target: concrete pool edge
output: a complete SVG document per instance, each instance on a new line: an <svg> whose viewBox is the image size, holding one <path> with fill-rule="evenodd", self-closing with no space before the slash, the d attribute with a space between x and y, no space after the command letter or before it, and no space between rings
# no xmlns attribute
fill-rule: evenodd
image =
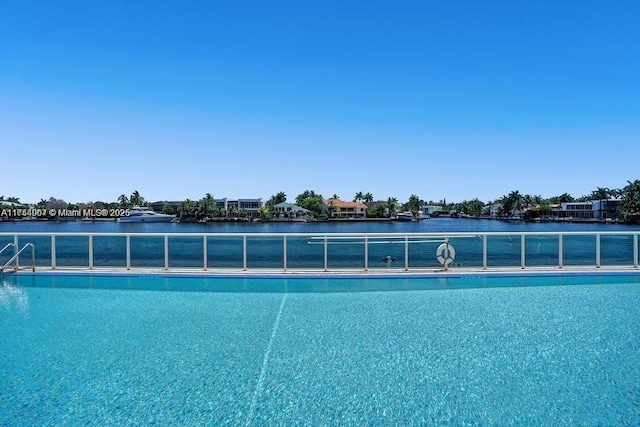
<svg viewBox="0 0 640 427"><path fill-rule="evenodd" d="M15 271L6 271L4 275L64 275L135 276L146 275L174 277L244 278L438 278L474 276L504 276L569 275L640 275L640 268L626 266L622 267L608 266L606 267L567 267L559 268L539 267L518 268L514 267L476 268L433 269L413 270L407 271L403 269L376 269L364 270L360 269L327 271L323 270L297 270L277 271L266 269L239 270L225 269L208 269L172 268L168 269L160 268L60 268L53 269L49 268L23 269Z"/></svg>

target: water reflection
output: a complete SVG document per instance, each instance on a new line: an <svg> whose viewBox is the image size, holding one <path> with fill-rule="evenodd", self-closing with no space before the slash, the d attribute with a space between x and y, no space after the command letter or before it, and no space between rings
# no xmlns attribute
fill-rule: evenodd
<svg viewBox="0 0 640 427"><path fill-rule="evenodd" d="M28 295L24 290L17 286L15 286L3 279L0 288L0 308L5 309L8 311L15 311L25 316L29 316L29 300Z"/></svg>

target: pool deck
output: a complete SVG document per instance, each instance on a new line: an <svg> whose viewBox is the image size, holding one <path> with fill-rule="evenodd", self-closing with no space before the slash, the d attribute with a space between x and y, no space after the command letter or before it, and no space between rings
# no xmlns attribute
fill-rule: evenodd
<svg viewBox="0 0 640 427"><path fill-rule="evenodd" d="M442 277L466 275L514 275L557 274L581 274L640 273L640 269L635 266L600 266L528 267L524 268L512 266L510 267L493 267L489 268L475 267L433 268L414 268L407 270L400 268L350 269L325 270L321 269L235 269L169 268L150 268L146 267L126 268L114 268L58 267L54 269L49 267L23 268L16 271L8 269L4 274L93 274L102 275L106 274L179 276L224 277L358 277Z"/></svg>

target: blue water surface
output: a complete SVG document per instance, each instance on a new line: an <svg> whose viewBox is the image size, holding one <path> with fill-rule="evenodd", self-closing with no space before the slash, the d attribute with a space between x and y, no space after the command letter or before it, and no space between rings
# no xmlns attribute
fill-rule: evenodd
<svg viewBox="0 0 640 427"><path fill-rule="evenodd" d="M122 233L157 232L162 233L181 233L185 232L202 233L405 233L409 232L424 233L457 232L559 232L582 231L640 231L640 225L636 225L578 222L531 222L469 219L463 218L431 218L431 219L415 222L375 221L332 221L303 223L289 222L255 222L251 223L237 222L187 223L130 223L71 221L66 222L38 221L0 222L0 232L74 232L89 233L93 232Z"/></svg>
<svg viewBox="0 0 640 427"><path fill-rule="evenodd" d="M8 275L0 293L0 425L415 425L636 425L640 424L640 289L637 275L567 275L493 278L484 276L448 279L436 278L437 285L414 291L430 278L401 279L332 279L273 279L228 278L212 279L153 276L70 276L62 275ZM338 289L325 289L334 280L339 280ZM369 292L345 292L340 286ZM236 291L244 285L250 292ZM384 286L402 286L402 291Z"/></svg>

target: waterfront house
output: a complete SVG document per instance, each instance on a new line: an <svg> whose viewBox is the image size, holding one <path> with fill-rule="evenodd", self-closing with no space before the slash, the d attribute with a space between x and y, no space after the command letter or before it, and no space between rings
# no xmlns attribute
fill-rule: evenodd
<svg viewBox="0 0 640 427"><path fill-rule="evenodd" d="M560 213L560 217L570 219L590 219L594 218L593 206L592 202L565 202L561 203L562 208Z"/></svg>
<svg viewBox="0 0 640 427"><path fill-rule="evenodd" d="M273 213L274 217L279 218L291 218L310 215L310 211L306 209L291 203L286 202L282 202L273 206Z"/></svg>
<svg viewBox="0 0 640 427"><path fill-rule="evenodd" d="M420 212L425 215L429 215L430 216L443 211L443 210L442 206L434 205L421 205L420 208Z"/></svg>
<svg viewBox="0 0 640 427"><path fill-rule="evenodd" d="M489 205L489 209L490 217L495 218L499 217L500 214L502 210L502 203L493 203Z"/></svg>
<svg viewBox="0 0 640 427"><path fill-rule="evenodd" d="M215 199L216 207L221 211L226 212L230 216L235 216L242 211L247 213L247 217L255 218L260 216L260 210L263 206L262 198L252 199L237 199L233 200L225 198ZM173 212L178 212L184 201L159 201L155 202L149 203L149 207L154 211L161 212L167 207L173 208ZM197 201L192 202L197 203Z"/></svg>
<svg viewBox="0 0 640 427"><path fill-rule="evenodd" d="M231 199L224 198L220 199L215 199L216 205L218 209L226 211L228 216L232 216L236 215L240 212L246 212L248 218L256 218L260 217L260 209L264 206L261 198L251 199Z"/></svg>
<svg viewBox="0 0 640 427"><path fill-rule="evenodd" d="M610 220L618 218L618 207L620 203L620 199L603 199L601 200L595 200L584 202L567 202L561 204L562 208L560 213L560 217L574 219L587 219Z"/></svg>
<svg viewBox="0 0 640 427"><path fill-rule="evenodd" d="M183 201L155 201L157 202L152 202L147 205L155 212L162 212L166 209L170 208L172 212L178 212L179 208Z"/></svg>
<svg viewBox="0 0 640 427"><path fill-rule="evenodd" d="M619 209L620 199L603 199L599 200L594 200L592 201L594 213L594 218L602 220L610 220L617 219L619 215L618 207Z"/></svg>
<svg viewBox="0 0 640 427"><path fill-rule="evenodd" d="M323 199L322 212L333 218L366 218L366 212L367 206L362 203L356 202L348 202L337 199Z"/></svg>

